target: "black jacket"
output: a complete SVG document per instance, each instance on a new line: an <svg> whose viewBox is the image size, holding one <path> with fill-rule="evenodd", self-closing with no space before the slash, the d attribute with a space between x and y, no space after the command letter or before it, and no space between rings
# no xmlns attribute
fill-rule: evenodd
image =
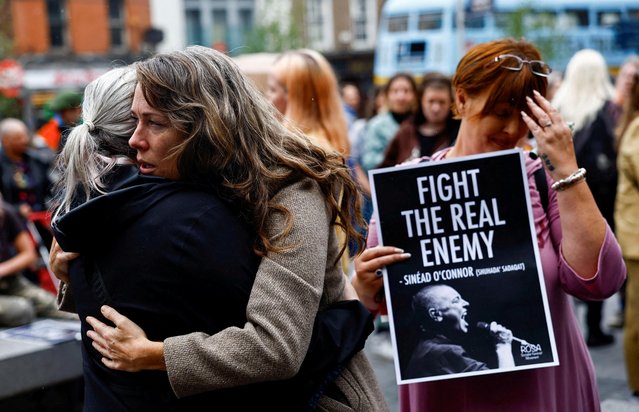
<svg viewBox="0 0 639 412"><path fill-rule="evenodd" d="M133 373L109 370L101 362L101 356L92 346L86 332L89 327L85 320L88 314L108 323L99 313L101 304L108 304L141 326L150 340L161 341L168 337L199 331L211 334L232 326L242 327L246 320L245 311L259 261L253 250L255 235L248 225L232 209L231 205L209 190L184 183L139 175L133 167L119 167L112 176L108 194L96 197L66 214L53 225L56 238L64 250L81 252L81 258L70 265L70 281L77 311L81 317L85 379L85 408L89 411L142 410L198 410L225 397L224 391L178 400L171 389L165 372L148 371Z"/></svg>

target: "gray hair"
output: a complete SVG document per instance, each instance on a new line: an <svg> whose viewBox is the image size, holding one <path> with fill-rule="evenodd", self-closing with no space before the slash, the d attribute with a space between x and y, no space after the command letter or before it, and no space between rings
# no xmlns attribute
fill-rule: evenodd
<svg viewBox="0 0 639 412"><path fill-rule="evenodd" d="M119 67L111 70L89 83L85 90L82 106L82 123L71 130L63 149L56 161L56 170L61 179L56 183L56 192L54 220L71 209L75 203L86 201L93 195L104 192L104 177L116 164L119 157L133 157L135 152L128 146L128 141L137 126L130 113L136 82L135 70L131 67Z"/></svg>

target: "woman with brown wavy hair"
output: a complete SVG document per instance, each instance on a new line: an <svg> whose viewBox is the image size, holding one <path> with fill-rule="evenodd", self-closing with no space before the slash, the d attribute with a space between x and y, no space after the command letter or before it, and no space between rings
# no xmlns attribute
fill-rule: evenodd
<svg viewBox="0 0 639 412"><path fill-rule="evenodd" d="M114 231L122 243L101 239L95 244L79 244L83 256L101 256L108 250L113 258L102 261L101 274L75 266L75 279L103 278L96 295L125 298L112 300L117 304L100 306L84 318L97 383L109 381L110 385L93 385L98 400L107 390L114 404L91 403L95 409L115 410L119 399L135 400L145 411L169 401L190 411L217 407L215 400L226 400L238 410L272 409L291 410L349 408L362 411L388 410L365 355L359 351L343 363L335 365L309 398L297 399L305 382L290 382L302 368L314 335L314 322L320 311L353 296L338 260L344 251L338 244L335 227L339 226L348 240L360 245L363 240L353 224L358 221L357 189L340 154L321 148L295 129L284 127L270 103L261 95L228 56L210 49L194 46L183 51L161 54L136 64L137 83L128 114L136 126L128 143L136 152L136 168L143 177L172 187L183 184L219 197L227 214L216 214L212 204L195 192L197 204L186 198L158 217L155 206L171 199L167 194L144 201L152 190L142 191L133 216L125 214L116 227L98 215L88 223ZM71 257L53 250L53 268L66 282L64 263ZM113 192L88 200L85 205L105 197L119 205L131 198ZM226 227L238 223L252 235L253 242L233 241L244 232ZM63 221L75 211L73 203L68 214L61 216L58 228L86 230ZM85 149L92 140L94 125L86 125ZM249 275L256 256L262 258L253 279ZM155 392L141 390L149 377ZM125 225L142 219L148 223L141 227ZM135 264L139 270L125 271L124 264ZM118 230L133 232L134 243ZM76 292L72 276L69 291ZM85 290L96 283L84 281ZM174 219L184 223L175 229ZM152 396L159 390L163 399ZM68 229L58 234L69 237ZM136 382L134 387L119 383Z"/></svg>

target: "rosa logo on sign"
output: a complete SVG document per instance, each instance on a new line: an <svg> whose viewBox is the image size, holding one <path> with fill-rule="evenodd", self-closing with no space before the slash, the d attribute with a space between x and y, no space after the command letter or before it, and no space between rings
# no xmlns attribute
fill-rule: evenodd
<svg viewBox="0 0 639 412"><path fill-rule="evenodd" d="M539 358L543 353L542 349L540 344L534 344L526 343L520 345L520 356L526 360L534 360Z"/></svg>

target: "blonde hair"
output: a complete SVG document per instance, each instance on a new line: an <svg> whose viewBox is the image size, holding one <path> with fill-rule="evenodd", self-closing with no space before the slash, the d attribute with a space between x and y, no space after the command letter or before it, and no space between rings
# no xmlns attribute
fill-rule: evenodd
<svg viewBox="0 0 639 412"><path fill-rule="evenodd" d="M552 105L560 112L566 121L571 121L575 123L575 131L579 131L596 119L597 113L607 101L613 97L614 89L605 60L599 52L591 49L583 49L574 54L567 65L564 78L552 101Z"/></svg>
<svg viewBox="0 0 639 412"><path fill-rule="evenodd" d="M338 85L335 74L329 62L318 52L308 49L301 49L287 52L278 57L272 68L273 73L287 91L287 104L285 116L294 125L311 137L315 136L325 139L331 147L344 156L348 156L350 149L349 145L347 120L342 105Z"/></svg>

